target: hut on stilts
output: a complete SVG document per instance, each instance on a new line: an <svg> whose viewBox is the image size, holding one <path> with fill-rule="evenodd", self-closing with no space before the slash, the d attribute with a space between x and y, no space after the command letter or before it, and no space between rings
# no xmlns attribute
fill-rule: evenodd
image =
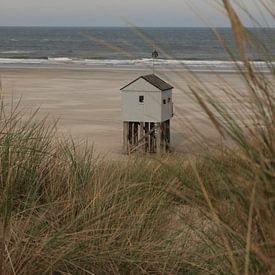
<svg viewBox="0 0 275 275"><path fill-rule="evenodd" d="M136 151L141 151L151 153L157 153L168 152L170 147L170 121L173 116L172 86L153 73L149 75L144 75L139 77L122 88L121 87L122 97L122 107L123 129L123 149L126 154L130 154Z"/></svg>

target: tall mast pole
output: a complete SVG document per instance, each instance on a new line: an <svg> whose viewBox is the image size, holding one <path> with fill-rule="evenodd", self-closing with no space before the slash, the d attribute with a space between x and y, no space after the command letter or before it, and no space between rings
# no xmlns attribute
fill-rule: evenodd
<svg viewBox="0 0 275 275"><path fill-rule="evenodd" d="M153 75L155 72L155 60L158 56L159 55L157 51L155 49L152 53L153 65Z"/></svg>

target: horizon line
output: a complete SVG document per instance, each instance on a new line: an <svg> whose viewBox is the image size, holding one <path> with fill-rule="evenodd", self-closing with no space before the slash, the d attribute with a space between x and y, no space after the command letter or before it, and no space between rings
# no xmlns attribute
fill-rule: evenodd
<svg viewBox="0 0 275 275"><path fill-rule="evenodd" d="M211 28L207 26L134 26L116 25L73 25L0 25L0 27L51 27L55 28L58 27L62 27L67 28L65 27L71 28L75 27L76 28L81 27L86 28L90 27L107 28L115 27L120 28L131 28L135 27L142 28ZM230 26L213 26L216 28L230 28Z"/></svg>
<svg viewBox="0 0 275 275"><path fill-rule="evenodd" d="M27 27L34 28L135 28L133 27L140 28L203 28L207 29L218 28L231 28L231 26L133 26L125 26L117 25L113 26L107 25L109 26L99 25L92 26L86 25L73 26L65 25L54 25L56 26L48 25L0 25L0 28L29 28ZM258 29L265 28L275 28L274 26L258 27L245 26L247 27L245 28L260 28Z"/></svg>

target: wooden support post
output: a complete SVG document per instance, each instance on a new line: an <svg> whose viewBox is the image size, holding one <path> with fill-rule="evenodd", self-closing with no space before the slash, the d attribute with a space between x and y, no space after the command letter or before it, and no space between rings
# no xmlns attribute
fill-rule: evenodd
<svg viewBox="0 0 275 275"><path fill-rule="evenodd" d="M154 153L158 153L165 152L169 150L170 142L170 120L161 123L149 122L129 122L123 121L123 152L129 154L135 151L140 151Z"/></svg>
<svg viewBox="0 0 275 275"><path fill-rule="evenodd" d="M150 124L150 130L151 132L150 137L149 141L150 139L150 145L149 152L154 153L155 151L155 131L153 131L152 132L153 129L155 126L155 124L156 123L152 122L148 124Z"/></svg>
<svg viewBox="0 0 275 275"><path fill-rule="evenodd" d="M167 120L166 123L166 141L167 139L166 143L166 147L168 151L170 147L170 120Z"/></svg>
<svg viewBox="0 0 275 275"><path fill-rule="evenodd" d="M166 148L165 133L165 122L162 122L160 127L161 129L161 148L163 152L166 152Z"/></svg>
<svg viewBox="0 0 275 275"><path fill-rule="evenodd" d="M135 139L134 124L136 123L132 122L131 123L131 146L132 144L131 148L132 150L134 146L135 148Z"/></svg>
<svg viewBox="0 0 275 275"><path fill-rule="evenodd" d="M129 148L131 146L132 136L132 122L129 122L128 125L128 142Z"/></svg>
<svg viewBox="0 0 275 275"><path fill-rule="evenodd" d="M123 125L123 152L126 154L130 153L129 152L128 136L129 130L129 122L125 122L124 120Z"/></svg>
<svg viewBox="0 0 275 275"><path fill-rule="evenodd" d="M144 123L142 122L140 122L140 129L139 129L140 131L139 138L143 144L140 148L142 150L140 151L145 151L145 140L144 142L143 138L145 134Z"/></svg>
<svg viewBox="0 0 275 275"><path fill-rule="evenodd" d="M134 131L133 129L134 133L134 139L133 143L134 147L137 147L138 145L138 139L139 141L138 136L138 123L136 122L134 122Z"/></svg>
<svg viewBox="0 0 275 275"><path fill-rule="evenodd" d="M145 146L146 152L150 152L150 136L148 134L150 131L150 126L149 124L151 123L146 122L145 125L145 136L146 134L145 141Z"/></svg>
<svg viewBox="0 0 275 275"><path fill-rule="evenodd" d="M161 138L162 134L161 127L162 123L156 123L156 129L155 133L156 143L156 151L158 154L161 153Z"/></svg>

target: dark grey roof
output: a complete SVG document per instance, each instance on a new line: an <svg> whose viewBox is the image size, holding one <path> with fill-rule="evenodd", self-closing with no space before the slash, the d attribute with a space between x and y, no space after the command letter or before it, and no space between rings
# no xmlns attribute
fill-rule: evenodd
<svg viewBox="0 0 275 275"><path fill-rule="evenodd" d="M145 80L157 88L162 91L164 91L169 90L174 88L169 84L167 83L163 80L154 74L150 74L150 75L141 76L133 81L122 88L120 89L122 90L127 87L141 78Z"/></svg>

